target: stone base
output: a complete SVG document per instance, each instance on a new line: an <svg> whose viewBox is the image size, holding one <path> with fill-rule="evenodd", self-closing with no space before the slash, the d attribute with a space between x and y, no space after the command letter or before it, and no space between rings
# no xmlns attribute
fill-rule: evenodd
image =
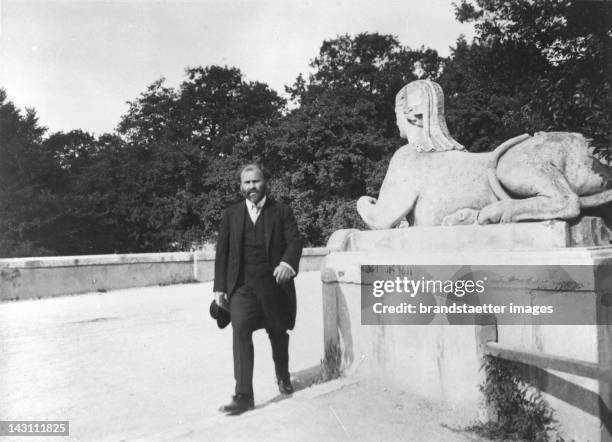
<svg viewBox="0 0 612 442"><path fill-rule="evenodd" d="M612 239L612 231L607 228L603 220L597 217L584 217L572 223L557 220L549 221L488 225L413 227L385 230L371 231L343 230L335 232L328 243L328 247L346 251L384 250L389 251L424 251L428 252L441 251L483 251L551 249L573 247L585 247L609 245Z"/></svg>
<svg viewBox="0 0 612 442"><path fill-rule="evenodd" d="M349 370L357 370L366 375L383 376L394 381L399 387L419 394L446 401L471 412L475 419L483 415L483 399L478 388L483 379L479 341L483 326L450 325L441 318L428 325L361 325L361 265L575 265L592 266L594 271L576 286L563 289L563 284L532 287L525 280L517 282L518 292L507 286L508 295L527 299L535 293L542 293L562 302L576 302L576 307L600 305L605 285L598 279L597 266L612 265L612 247L601 246L609 243L609 232L598 218L586 218L573 225L559 221L488 226L470 226L414 228L361 232L353 230L338 231L329 239L328 248L333 251L322 264L323 304L326 345L341 345L345 367ZM612 441L612 394L610 384L574 375L526 366L532 384L541 390L553 409L563 437L568 440ZM544 326L535 321L530 324L497 326L498 343L524 350L542 352L589 362L612 364L612 327L608 325ZM611 305L606 311L595 313L612 315Z"/></svg>

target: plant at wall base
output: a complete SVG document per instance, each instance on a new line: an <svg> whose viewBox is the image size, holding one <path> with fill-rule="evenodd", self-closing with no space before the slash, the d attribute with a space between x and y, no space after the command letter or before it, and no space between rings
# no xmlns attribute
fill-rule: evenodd
<svg viewBox="0 0 612 442"><path fill-rule="evenodd" d="M328 342L325 347L325 353L324 357L321 361L321 378L322 382L326 382L338 378L342 375L341 367L342 355L342 351L340 345L336 343Z"/></svg>
<svg viewBox="0 0 612 442"><path fill-rule="evenodd" d="M467 431L474 432L480 436L495 440L525 440L537 442L545 442L550 440L550 434L557 429L551 407L541 396L540 392L529 386L520 376L517 364L487 355L481 368L485 371L486 381L479 387L494 416L493 420L483 423L479 423L466 428ZM555 441L563 441L559 437Z"/></svg>

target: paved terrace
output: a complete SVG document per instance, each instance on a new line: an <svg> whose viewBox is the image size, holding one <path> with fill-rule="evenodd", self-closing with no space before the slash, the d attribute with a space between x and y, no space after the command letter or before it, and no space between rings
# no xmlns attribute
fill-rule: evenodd
<svg viewBox="0 0 612 442"><path fill-rule="evenodd" d="M297 440L397 440L458 441L479 439L456 430L470 423L462 420L460 412L396 390L376 381L359 379L357 375L299 391L291 398L280 400L275 384L270 346L264 330L255 333L256 360L254 381L257 409L240 417L226 417L218 412L218 406L229 401L233 386L230 328L220 331L208 315L212 283L200 283L121 290L110 292L0 303L0 420L70 420L70 438L50 437L45 440ZM290 342L290 365L293 373L301 372L297 384L303 388L311 373L316 370L323 352L323 331L319 272L306 272L297 277L298 320ZM9 437L9 441L41 439Z"/></svg>

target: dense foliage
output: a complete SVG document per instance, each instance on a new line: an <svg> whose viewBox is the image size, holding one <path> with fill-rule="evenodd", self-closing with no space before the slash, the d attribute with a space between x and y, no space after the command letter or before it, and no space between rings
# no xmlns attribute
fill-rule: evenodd
<svg viewBox="0 0 612 442"><path fill-rule="evenodd" d="M48 134L38 123L34 110L19 111L8 99L4 89L0 93L0 257L44 255L185 250L214 239L222 209L239 198L236 171L245 161L264 161L273 172L272 191L277 198L291 204L308 245L323 245L336 228L363 227L355 209L355 199L364 194L376 195L392 152L403 144L395 127L394 96L404 84L417 78L432 78L442 85L446 98L447 119L452 135L473 151L489 150L512 135L543 130L578 131L594 139L600 146L611 146L612 85L612 10L607 2L580 2L579 6L567 0L527 1L465 0L456 6L457 20L474 23L477 35L471 43L460 37L449 58L441 58L434 50L404 48L394 36L374 34L343 35L324 42L307 79L300 75L287 90L289 103L263 83L245 81L239 69L216 66L187 68L185 81L177 88L167 87L163 79L156 81L132 102L113 133L95 137L81 130Z"/></svg>
<svg viewBox="0 0 612 442"><path fill-rule="evenodd" d="M477 34L472 44L459 40L439 79L447 98L447 121L454 136L473 151L489 150L511 136L526 132L559 130L581 132L602 146L611 146L612 135L612 6L605 2L573 2L566 0L546 0L534 2L530 0L463 0L456 10L457 20L474 23Z"/></svg>

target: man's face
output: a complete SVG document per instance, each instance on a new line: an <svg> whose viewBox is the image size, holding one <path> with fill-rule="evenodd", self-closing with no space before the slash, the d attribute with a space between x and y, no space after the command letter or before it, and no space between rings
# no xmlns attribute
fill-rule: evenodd
<svg viewBox="0 0 612 442"><path fill-rule="evenodd" d="M253 203L256 204L263 198L266 192L266 182L261 171L256 169L254 170L250 170L244 171L241 175L241 191L244 197Z"/></svg>

